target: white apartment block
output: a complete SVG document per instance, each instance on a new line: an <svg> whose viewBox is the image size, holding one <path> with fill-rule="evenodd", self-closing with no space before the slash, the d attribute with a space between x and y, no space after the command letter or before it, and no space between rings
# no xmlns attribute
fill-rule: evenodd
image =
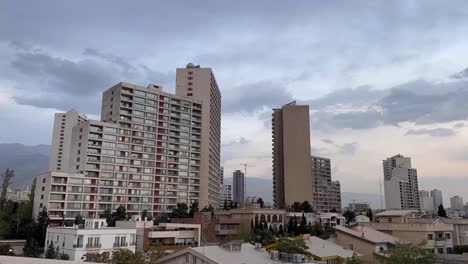
<svg viewBox="0 0 468 264"><path fill-rule="evenodd" d="M232 186L227 184L223 184L222 186L221 184L220 194L220 198L222 202L222 206L223 206L225 201L229 203L232 199Z"/></svg>
<svg viewBox="0 0 468 264"><path fill-rule="evenodd" d="M51 150L49 164L49 171L58 171L69 172L70 168L69 161L70 161L71 145L71 141L72 129L77 125L87 120L87 117L75 110L71 110L65 113L56 113L54 119L54 125L53 130Z"/></svg>
<svg viewBox="0 0 468 264"><path fill-rule="evenodd" d="M463 210L464 205L463 202L463 198L457 195L450 198L451 208L453 210Z"/></svg>
<svg viewBox="0 0 468 264"><path fill-rule="evenodd" d="M401 210L414 209L419 210L420 206L419 191L418 187L417 170L411 167L411 159L398 154L383 161L384 186L385 196L385 201L386 209L403 209Z"/></svg>
<svg viewBox="0 0 468 264"><path fill-rule="evenodd" d="M184 68L178 68L176 71L176 95L188 98L193 98L199 100L203 103L202 106L203 117L201 127L201 147L200 145L201 155L207 158L201 159L200 174L200 191L199 200L201 208L209 205L216 206L220 204L219 194L221 173L220 158L221 136L221 94L214 75L211 68L201 68L190 63Z"/></svg>
<svg viewBox="0 0 468 264"><path fill-rule="evenodd" d="M102 253L107 252L111 253L115 250L122 249L127 249L135 252L136 238L136 229L132 228L123 228L107 227L106 220L104 219L86 219L84 227L48 227L47 230L46 241L44 247L46 248L53 242L54 247L58 247L60 253L68 255L72 261L85 261L87 253Z"/></svg>
<svg viewBox="0 0 468 264"><path fill-rule="evenodd" d="M139 214L146 210L153 216L170 211L179 203L192 204L197 201L201 206L212 204L217 207L219 200L219 180L220 168L219 164L220 96L212 71L208 68L192 68L188 71L177 70L178 81L181 75L190 75L195 85L188 87L192 93L183 94L180 87L177 95L162 92L162 87L154 85L143 87L125 83L120 83L105 91L102 98L101 121L91 120L82 120L73 126L70 133L63 136L69 141L67 171L62 164L61 170L70 174L57 173L55 169L48 173L38 176L39 190L36 194L35 215L39 212L41 205L47 207L52 221L71 220L78 214L86 218L94 218L106 210L114 210L123 204L130 215ZM216 187L211 186L216 182Z"/></svg>
<svg viewBox="0 0 468 264"><path fill-rule="evenodd" d="M442 191L437 189L433 189L435 190L430 191L431 197L432 197L435 209L436 211L440 205L444 206L443 199Z"/></svg>
<svg viewBox="0 0 468 264"><path fill-rule="evenodd" d="M420 193L420 208L422 211L431 213L435 211L434 203L433 198L428 190L422 190L418 193Z"/></svg>

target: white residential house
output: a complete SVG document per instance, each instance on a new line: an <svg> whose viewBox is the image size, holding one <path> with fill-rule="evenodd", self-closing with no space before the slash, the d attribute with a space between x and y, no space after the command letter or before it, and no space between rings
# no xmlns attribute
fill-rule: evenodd
<svg viewBox="0 0 468 264"><path fill-rule="evenodd" d="M317 216L318 221L320 222L323 227L327 227L344 226L346 221L345 217L338 213L321 213L321 214Z"/></svg>
<svg viewBox="0 0 468 264"><path fill-rule="evenodd" d="M98 253L111 252L118 249L127 249L135 252L136 240L136 228L107 227L106 220L104 219L86 219L84 227L72 226L74 227L48 227L47 230L45 249L51 243L53 243L54 247L58 247L61 254L65 254L69 256L72 261L85 261L87 253Z"/></svg>

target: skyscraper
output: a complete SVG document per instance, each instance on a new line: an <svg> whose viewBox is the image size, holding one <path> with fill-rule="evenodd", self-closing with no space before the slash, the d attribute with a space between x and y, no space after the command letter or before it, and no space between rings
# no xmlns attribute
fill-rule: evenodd
<svg viewBox="0 0 468 264"><path fill-rule="evenodd" d="M202 131L201 138L201 155L208 158L201 160L200 169L200 194L199 198L201 207L210 205L217 206L220 204L220 163L221 117L221 94L214 75L211 68L201 68L190 63L184 68L178 68L176 71L176 95L196 99L202 101L202 107L203 117L201 121L201 127Z"/></svg>
<svg viewBox="0 0 468 264"><path fill-rule="evenodd" d="M409 209L420 210L420 205L419 192L418 187L417 170L411 167L411 159L398 154L383 161L384 184L386 209Z"/></svg>
<svg viewBox="0 0 468 264"><path fill-rule="evenodd" d="M237 170L233 172L233 201L238 203L240 204L244 204L245 200L245 188L244 190L245 182L245 177L244 173L239 170Z"/></svg>
<svg viewBox="0 0 468 264"><path fill-rule="evenodd" d="M273 109L272 120L273 156L273 195L274 203L276 208L283 209L288 207L295 202L301 202L306 201L313 202L313 187L310 144L309 105L298 105L294 102L282 106L283 108Z"/></svg>
<svg viewBox="0 0 468 264"><path fill-rule="evenodd" d="M203 134L207 135L219 134L214 120L206 126L202 126L202 119L210 121L210 114L204 115L202 101L192 96L170 94L162 91L162 87L155 85L143 87L125 83L119 83L103 93L101 113L101 121L84 119L74 125L67 137L70 142L68 171L59 172L53 171L37 176L34 210L36 216L43 206L48 208L51 222L72 219L78 215L88 218L97 217L105 210L114 210L123 205L131 215L145 211L156 216L161 213L169 212L179 203L191 204L195 202L200 202L202 177L205 191L209 189L208 173L203 178L201 174L203 163L207 169L219 151L215 144L203 144L203 140L210 141L210 136L203 138ZM216 190L219 191L218 174L216 174ZM211 147L203 152L203 145ZM203 128L214 130L204 133ZM215 171L219 173L219 165ZM218 192L214 197L220 197Z"/></svg>
<svg viewBox="0 0 468 264"><path fill-rule="evenodd" d="M418 193L420 193L420 208L422 211L429 212L433 213L435 209L434 206L434 202L432 197L431 196L429 191L425 190L422 190Z"/></svg>
<svg viewBox="0 0 468 264"><path fill-rule="evenodd" d="M68 172L70 168L71 139L72 129L77 125L87 120L87 117L75 110L71 110L64 113L56 113L54 119L54 123L52 139L51 150L49 162L49 171L61 171Z"/></svg>
<svg viewBox="0 0 468 264"><path fill-rule="evenodd" d="M443 198L442 191L437 189L435 189L430 192L432 197L435 210L437 210L440 205L444 206L443 205Z"/></svg>
<svg viewBox="0 0 468 264"><path fill-rule="evenodd" d="M337 181L331 181L331 163L330 159L320 157L312 156L312 176L314 183L313 202L312 204L314 209L320 212L326 212L330 211L334 209L337 210L341 209L341 196L340 183Z"/></svg>
<svg viewBox="0 0 468 264"><path fill-rule="evenodd" d="M451 205L451 209L456 210L463 210L464 206L463 202L463 198L457 195L450 198Z"/></svg>

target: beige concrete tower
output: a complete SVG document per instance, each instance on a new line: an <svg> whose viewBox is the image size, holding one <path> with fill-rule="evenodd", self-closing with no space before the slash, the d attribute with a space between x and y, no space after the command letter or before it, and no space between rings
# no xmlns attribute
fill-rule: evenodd
<svg viewBox="0 0 468 264"><path fill-rule="evenodd" d="M74 110L69 111L64 113L56 113L54 117L54 123L52 141L50 158L49 163L49 171L58 171L69 172L70 170L71 136L73 127L87 120L86 116Z"/></svg>
<svg viewBox="0 0 468 264"><path fill-rule="evenodd" d="M273 110L272 126L273 148L273 195L275 207L281 209L289 207L293 202L302 202L306 200L312 203L313 199L313 183L311 167L310 135L309 114L309 105L296 105L295 101L278 109Z"/></svg>
<svg viewBox="0 0 468 264"><path fill-rule="evenodd" d="M221 95L214 75L211 68L201 68L190 63L184 68L178 68L176 72L176 95L197 99L202 101L202 127L201 154L200 197L200 207L211 205L215 207L220 204L220 199L219 195L220 191L220 149L221 127Z"/></svg>

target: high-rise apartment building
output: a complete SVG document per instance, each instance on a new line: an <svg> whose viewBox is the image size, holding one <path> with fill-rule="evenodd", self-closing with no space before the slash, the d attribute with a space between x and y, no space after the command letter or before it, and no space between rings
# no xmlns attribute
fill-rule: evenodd
<svg viewBox="0 0 468 264"><path fill-rule="evenodd" d="M220 208L224 207L225 204L230 202L231 200L232 202L232 185L228 184L224 184L224 167L221 167L220 184L220 202L219 206Z"/></svg>
<svg viewBox="0 0 468 264"><path fill-rule="evenodd" d="M239 170L235 170L233 173L233 201L238 203L240 204L244 204L245 200L245 177L244 173Z"/></svg>
<svg viewBox="0 0 468 264"><path fill-rule="evenodd" d="M295 202L301 202L306 201L313 202L313 187L311 159L309 112L309 105L298 105L294 102L282 106L283 108L273 109L272 120L273 154L273 195L274 203L276 208L283 209L288 207Z"/></svg>
<svg viewBox="0 0 468 264"><path fill-rule="evenodd" d="M464 209L463 198L457 195L450 198L451 205L451 209L454 210L462 210Z"/></svg>
<svg viewBox="0 0 468 264"><path fill-rule="evenodd" d="M429 212L433 213L435 209L434 206L434 202L429 191L425 190L422 190L418 193L420 193L420 208L422 211Z"/></svg>
<svg viewBox="0 0 468 264"><path fill-rule="evenodd" d="M201 207L211 205L215 206L220 204L220 200L219 196L220 190L220 167L221 113L221 94L214 75L211 68L201 68L190 63L184 68L178 68L176 71L176 95L195 99L202 101L202 108L203 116L201 126L202 131L201 138L201 155L208 158L201 160L200 165L200 194L199 199Z"/></svg>
<svg viewBox="0 0 468 264"><path fill-rule="evenodd" d="M86 116L74 110L69 111L64 113L56 113L54 118L54 122L52 140L50 157L49 162L49 171L61 171L68 172L70 169L69 161L70 163L71 136L73 127L87 120Z"/></svg>
<svg viewBox="0 0 468 264"><path fill-rule="evenodd" d="M435 210L437 210L440 205L444 206L443 205L443 198L442 191L437 189L433 189L435 190L430 191L431 197L432 197Z"/></svg>
<svg viewBox="0 0 468 264"><path fill-rule="evenodd" d="M341 194L340 183L337 181L332 181L331 176L331 159L313 156L311 158L313 185L314 186L313 193L313 200L312 204L314 209L319 212L328 212L332 210L341 210Z"/></svg>
<svg viewBox="0 0 468 264"><path fill-rule="evenodd" d="M386 209L410 209L419 210L420 206L419 191L418 187L417 170L411 167L411 159L398 154L383 161L384 184Z"/></svg>
<svg viewBox="0 0 468 264"><path fill-rule="evenodd" d="M161 213L170 212L177 203L185 203L189 205L195 202L201 203L201 178L202 164L209 165L212 160L211 151L202 152L203 132L202 120L211 118L203 112L202 101L190 96L181 96L163 92L161 87L153 85L142 87L125 83L119 83L103 93L101 116L102 121L84 120L73 127L70 135L69 166L68 173L50 172L37 177L34 211L36 216L42 207L47 207L52 221L72 219L78 215L88 218L97 217L105 210L114 210L123 205L130 214L140 214L145 210L155 216ZM208 179L203 183L208 187Z"/></svg>

